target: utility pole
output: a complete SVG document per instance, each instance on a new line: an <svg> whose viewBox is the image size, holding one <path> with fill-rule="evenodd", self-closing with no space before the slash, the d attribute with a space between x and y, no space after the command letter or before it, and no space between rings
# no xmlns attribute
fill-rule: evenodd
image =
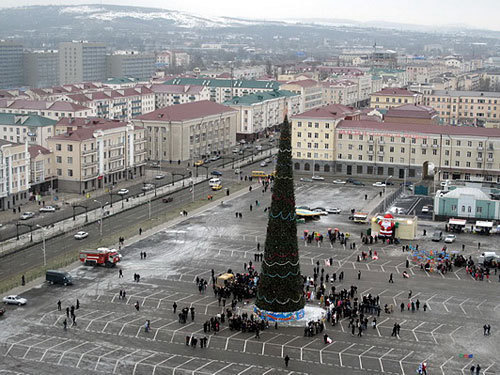
<svg viewBox="0 0 500 375"><path fill-rule="evenodd" d="M40 228L41 228L42 232L42 247L43 257L44 267L46 267L46 249L45 234L45 230L46 228L39 225L36 226Z"/></svg>

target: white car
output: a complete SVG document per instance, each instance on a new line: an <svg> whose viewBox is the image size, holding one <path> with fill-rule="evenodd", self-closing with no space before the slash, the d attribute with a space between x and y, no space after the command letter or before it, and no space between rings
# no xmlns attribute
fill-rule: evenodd
<svg viewBox="0 0 500 375"><path fill-rule="evenodd" d="M420 212L425 213L429 213L429 207L427 206L423 206L422 209L422 211Z"/></svg>
<svg viewBox="0 0 500 375"><path fill-rule="evenodd" d="M240 174L241 172L240 168L236 168L234 172L236 174Z"/></svg>
<svg viewBox="0 0 500 375"><path fill-rule="evenodd" d="M372 184L374 185L372 186L379 187L386 187L386 184L382 182L376 182Z"/></svg>
<svg viewBox="0 0 500 375"><path fill-rule="evenodd" d="M262 150L262 146L260 145L258 145L254 148L258 151L261 151Z"/></svg>
<svg viewBox="0 0 500 375"><path fill-rule="evenodd" d="M57 209L53 206L47 206L40 208L39 211L42 212L55 212L56 210Z"/></svg>
<svg viewBox="0 0 500 375"><path fill-rule="evenodd" d="M316 175L312 176L312 178L313 180L324 181L324 177L317 175Z"/></svg>
<svg viewBox="0 0 500 375"><path fill-rule="evenodd" d="M122 189L118 190L117 194L120 195L125 195L129 193L129 190L127 189Z"/></svg>
<svg viewBox="0 0 500 375"><path fill-rule="evenodd" d="M79 240L84 239L88 237L88 233L84 231L80 231L78 232L74 235L75 240L76 239Z"/></svg>
<svg viewBox="0 0 500 375"><path fill-rule="evenodd" d="M155 178L156 180L160 180L164 178L166 176L164 175L159 174L161 175L156 175Z"/></svg>
<svg viewBox="0 0 500 375"><path fill-rule="evenodd" d="M213 156L209 159L212 161L216 161L220 159L222 157L218 156Z"/></svg>
<svg viewBox="0 0 500 375"><path fill-rule="evenodd" d="M10 295L3 298L4 305L5 304L11 304L20 305L18 306L24 305L27 303L27 299L21 297L17 295Z"/></svg>
<svg viewBox="0 0 500 375"><path fill-rule="evenodd" d="M239 151L239 148L233 148L232 151L232 153L236 153L235 154L239 153L240 149Z"/></svg>
<svg viewBox="0 0 500 375"><path fill-rule="evenodd" d="M336 179L338 180L334 180L333 183L336 184L345 184L346 182L347 181L340 180Z"/></svg>
<svg viewBox="0 0 500 375"><path fill-rule="evenodd" d="M324 215L328 215L328 212L324 210L323 210L320 208L316 208L312 210L313 212L318 213L318 214L323 216Z"/></svg>
<svg viewBox="0 0 500 375"><path fill-rule="evenodd" d="M268 164L264 161L260 163L261 168L262 167L266 167L267 165Z"/></svg>
<svg viewBox="0 0 500 375"><path fill-rule="evenodd" d="M145 184L142 188L143 191L149 191L154 189L155 185L151 184Z"/></svg>
<svg viewBox="0 0 500 375"><path fill-rule="evenodd" d="M34 217L35 215L35 213L33 212L25 212L21 215L20 219L23 220L27 220Z"/></svg>
<svg viewBox="0 0 500 375"><path fill-rule="evenodd" d="M444 240L445 243L452 243L456 240L456 236L452 234L450 234L446 236Z"/></svg>
<svg viewBox="0 0 500 375"><path fill-rule="evenodd" d="M334 214L339 214L341 213L341 209L337 208L327 208L327 210L325 210L329 213Z"/></svg>
<svg viewBox="0 0 500 375"><path fill-rule="evenodd" d="M267 163L271 163L271 159L270 158L266 158L264 161Z"/></svg>

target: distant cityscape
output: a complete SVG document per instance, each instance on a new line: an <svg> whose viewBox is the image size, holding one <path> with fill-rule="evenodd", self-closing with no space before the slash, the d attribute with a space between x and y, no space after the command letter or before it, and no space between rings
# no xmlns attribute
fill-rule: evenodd
<svg viewBox="0 0 500 375"><path fill-rule="evenodd" d="M234 47L215 41L201 44L197 52L183 44L173 48L144 51L111 48L105 41L61 41L52 49L27 47L13 38L0 41L0 139L2 143L2 177L0 181L0 209L8 209L56 186L61 191L83 193L115 184L143 173L148 161L194 161L227 152L241 142L249 142L271 135L283 120L285 112L292 119L294 168L298 172L321 172L326 174L392 176L400 178L500 182L500 59L480 44L468 54L457 53L450 47L435 43L424 45L424 54L412 55L397 46L345 46L339 50L323 40L323 54L297 53L293 59L279 61L270 51L260 50L256 45L238 46L243 52L255 54L254 61L234 58L220 59L222 52L234 52ZM200 50L217 51L219 55L200 54ZM328 55L328 48L337 51Z"/></svg>

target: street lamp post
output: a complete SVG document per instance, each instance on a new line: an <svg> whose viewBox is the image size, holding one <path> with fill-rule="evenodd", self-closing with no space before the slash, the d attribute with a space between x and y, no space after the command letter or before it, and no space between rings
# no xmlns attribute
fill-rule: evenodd
<svg viewBox="0 0 500 375"><path fill-rule="evenodd" d="M101 209L100 229L100 235L102 238L103 230L103 221L104 213L103 209L106 204L108 204L108 202L101 204L103 203L97 200L94 200L94 202L98 203L100 205Z"/></svg>
<svg viewBox="0 0 500 375"><path fill-rule="evenodd" d="M383 205L384 209L384 213L385 215L386 207L386 188L387 182L391 177L392 179L392 175L391 175L387 177L384 182L384 198L383 200L384 204Z"/></svg>
<svg viewBox="0 0 500 375"><path fill-rule="evenodd" d="M148 216L150 220L151 218L151 197L149 197L148 204Z"/></svg>
<svg viewBox="0 0 500 375"><path fill-rule="evenodd" d="M42 247L43 255L44 267L46 267L46 247L45 236L45 232L46 228L39 225L35 225L39 228L42 229Z"/></svg>

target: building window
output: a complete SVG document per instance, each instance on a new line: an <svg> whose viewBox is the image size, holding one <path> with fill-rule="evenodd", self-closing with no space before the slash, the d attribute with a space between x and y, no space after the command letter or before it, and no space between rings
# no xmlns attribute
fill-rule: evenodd
<svg viewBox="0 0 500 375"><path fill-rule="evenodd" d="M73 145L67 145L67 151L72 152L73 150Z"/></svg>
<svg viewBox="0 0 500 375"><path fill-rule="evenodd" d="M459 157L460 157L460 151L456 151L456 156Z"/></svg>
<svg viewBox="0 0 500 375"><path fill-rule="evenodd" d="M458 167L460 166L460 162L459 161L455 161L455 166Z"/></svg>
<svg viewBox="0 0 500 375"><path fill-rule="evenodd" d="M297 142L297 147L300 148L301 146L301 142Z"/></svg>
<svg viewBox="0 0 500 375"><path fill-rule="evenodd" d="M62 169L57 169L57 174L58 176L62 176Z"/></svg>
<svg viewBox="0 0 500 375"><path fill-rule="evenodd" d="M56 162L58 163L62 163L62 157L60 156L56 156Z"/></svg>
<svg viewBox="0 0 500 375"><path fill-rule="evenodd" d="M302 126L302 122L299 121L297 124L298 127L301 127Z"/></svg>
<svg viewBox="0 0 500 375"><path fill-rule="evenodd" d="M352 160L352 154L348 154L348 160Z"/></svg>
<svg viewBox="0 0 500 375"><path fill-rule="evenodd" d="M73 157L67 157L67 162L68 164L72 164L73 162Z"/></svg>
<svg viewBox="0 0 500 375"><path fill-rule="evenodd" d="M301 137L301 132L297 132L297 137Z"/></svg>
<svg viewBox="0 0 500 375"><path fill-rule="evenodd" d="M362 151L363 149L363 145L358 145L358 150Z"/></svg>
<svg viewBox="0 0 500 375"><path fill-rule="evenodd" d="M61 148L61 144L56 144L56 149L57 151L61 151L62 147Z"/></svg>
<svg viewBox="0 0 500 375"><path fill-rule="evenodd" d="M405 153L405 148L403 147L401 147L401 153Z"/></svg>
<svg viewBox="0 0 500 375"><path fill-rule="evenodd" d="M325 139L329 139L329 134L325 134Z"/></svg>
<svg viewBox="0 0 500 375"><path fill-rule="evenodd" d="M68 176L71 176L69 177L73 176L73 170L72 169L68 169Z"/></svg>

